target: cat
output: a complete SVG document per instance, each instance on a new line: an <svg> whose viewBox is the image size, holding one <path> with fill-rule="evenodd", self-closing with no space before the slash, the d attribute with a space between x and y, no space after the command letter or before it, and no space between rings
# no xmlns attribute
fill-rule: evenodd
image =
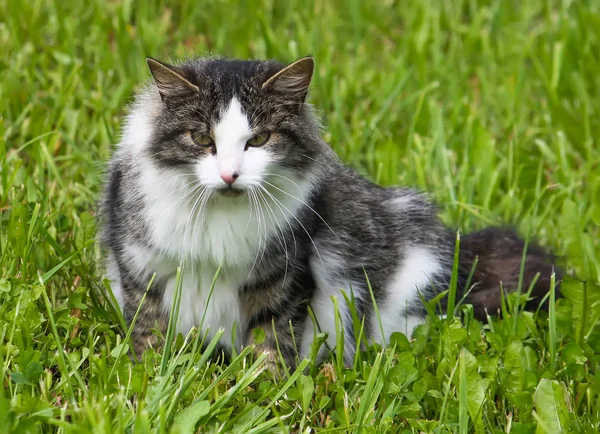
<svg viewBox="0 0 600 434"><path fill-rule="evenodd" d="M435 206L423 194L408 188L381 188L343 164L331 148L321 138L321 124L306 99L314 68L314 59L306 56L287 66L276 61L200 58L171 65L149 58L147 64L153 78L135 98L125 122L120 142L110 162L100 210L100 241L107 254L107 273L126 320L131 322L152 276L156 275L134 325L133 349L139 356L148 345L159 346L153 327L164 333L176 291L176 268L183 266L180 309L176 329L184 334L197 325L213 335L220 327L225 330L220 343L225 352L255 343L253 329L264 329L264 341L257 343L257 351L280 354L289 366L311 353L311 345L318 331L327 333L326 345L317 356L321 360L336 341L336 319L332 297L337 297L346 360L352 360L356 347L351 311L343 294L350 298L370 340L383 343L397 330L408 335L426 317L422 297L428 300L450 286L456 234L441 223ZM459 294L463 294L472 266L477 263L466 302L473 304L475 316L482 319L500 309L500 282L505 290L517 289L524 242L509 229L489 228L462 237L458 280ZM527 252L522 287L526 290L539 272L530 303L535 306L549 289L553 266L542 250L531 248ZM379 321L375 313L371 291L378 307Z"/></svg>

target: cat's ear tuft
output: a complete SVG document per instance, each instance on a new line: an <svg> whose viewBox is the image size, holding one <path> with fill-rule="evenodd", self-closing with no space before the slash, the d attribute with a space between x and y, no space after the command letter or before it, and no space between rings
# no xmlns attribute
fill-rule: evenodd
<svg viewBox="0 0 600 434"><path fill-rule="evenodd" d="M199 88L184 77L183 73L177 67L163 63L152 58L147 58L146 61L163 101L169 98L178 98L187 96L199 92Z"/></svg>
<svg viewBox="0 0 600 434"><path fill-rule="evenodd" d="M262 85L263 89L273 91L297 99L301 102L305 100L312 77L314 69L314 61L312 57L304 57L294 62L272 76Z"/></svg>

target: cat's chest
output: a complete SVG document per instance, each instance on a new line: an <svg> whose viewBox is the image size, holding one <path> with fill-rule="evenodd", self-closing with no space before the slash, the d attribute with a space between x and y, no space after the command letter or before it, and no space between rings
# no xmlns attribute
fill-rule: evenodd
<svg viewBox="0 0 600 434"><path fill-rule="evenodd" d="M203 206L194 202L188 203L179 203L170 198L158 204L152 204L148 207L147 220L151 242L156 248L171 257L183 260L191 260L198 263L223 264L235 267L245 267L250 268L257 259L259 250L264 249L277 227L249 202L240 201L230 205L218 204L219 206L210 203Z"/></svg>
<svg viewBox="0 0 600 434"><path fill-rule="evenodd" d="M172 276L167 280L162 301L164 312L170 312L179 286L181 290L181 296L178 315L178 330L185 335L192 327L197 327L204 331L209 330L209 336L213 335L220 329L225 330L221 341L228 346L240 347L245 333L245 324L246 320L241 302L239 289L245 279L242 272L231 270L225 273L217 273L217 268L213 266L196 266L188 266L179 277L180 281L179 285L176 276Z"/></svg>
<svg viewBox="0 0 600 434"><path fill-rule="evenodd" d="M226 344L239 346L241 342L233 341L233 334L240 339L244 336L246 319L240 293L242 287L251 276L247 267L221 266L211 261L179 261L153 248L134 244L124 247L123 256L131 272L148 280L156 273L156 280L165 283L162 289L161 302L163 313L169 316L179 288L181 296L179 306L177 329L185 335L193 326L204 330L210 329L210 336L222 327L225 331L221 341ZM177 274L178 267L181 272Z"/></svg>

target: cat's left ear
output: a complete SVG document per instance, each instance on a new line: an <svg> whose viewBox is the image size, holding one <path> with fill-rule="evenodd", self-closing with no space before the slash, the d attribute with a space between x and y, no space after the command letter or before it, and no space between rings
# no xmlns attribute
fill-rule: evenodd
<svg viewBox="0 0 600 434"><path fill-rule="evenodd" d="M199 92L199 88L184 77L183 72L174 66L163 63L151 58L147 58L146 61L163 101L169 98L178 98L187 96Z"/></svg>
<svg viewBox="0 0 600 434"><path fill-rule="evenodd" d="M313 73L314 69L314 61L312 57L305 57L294 62L272 76L262 85L262 89L266 90L270 90L298 100L302 104L306 97Z"/></svg>

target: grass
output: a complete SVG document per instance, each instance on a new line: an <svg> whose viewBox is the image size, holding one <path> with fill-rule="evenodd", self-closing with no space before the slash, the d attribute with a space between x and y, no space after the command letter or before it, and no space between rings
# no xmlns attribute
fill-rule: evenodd
<svg viewBox="0 0 600 434"><path fill-rule="evenodd" d="M0 361L3 391L0 395L1 432L248 432L436 432L518 433L597 432L600 428L600 286L600 40L600 3L593 1L448 0L444 2L272 1L151 1L0 0ZM176 339L167 355L148 353L139 365L126 358L127 331L105 294L95 244L94 202L101 187L102 167L118 137L123 110L137 86L149 77L144 60L147 55L165 59L208 53L242 57L275 57L289 62L310 52L318 62L311 97L325 119L325 137L345 161L379 183L411 185L432 193L447 224L463 233L492 224L510 224L554 251L572 276L561 286L564 296L547 312L522 312L517 295L506 297L505 320L474 321L468 307L456 302L463 319L429 317L410 340L397 333L388 348L372 346L359 354L350 368L334 353L332 361L321 366L303 361L306 371L294 371L277 381L245 350L226 365L210 357L217 340L205 343L201 334Z"/></svg>

